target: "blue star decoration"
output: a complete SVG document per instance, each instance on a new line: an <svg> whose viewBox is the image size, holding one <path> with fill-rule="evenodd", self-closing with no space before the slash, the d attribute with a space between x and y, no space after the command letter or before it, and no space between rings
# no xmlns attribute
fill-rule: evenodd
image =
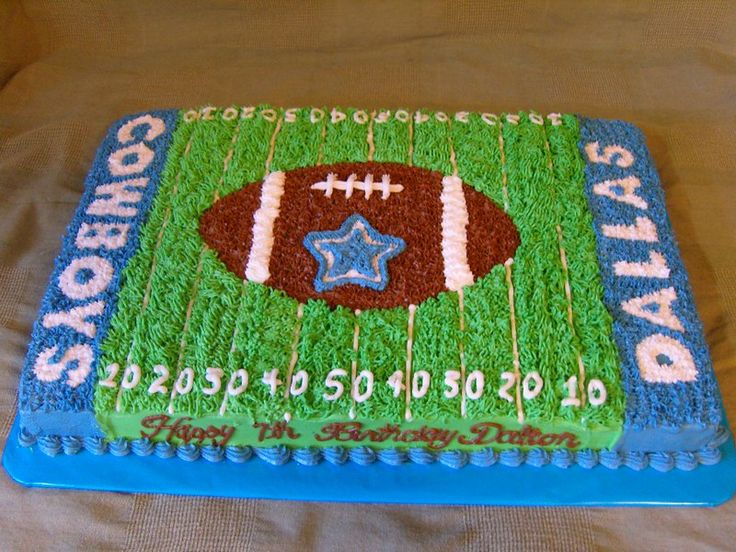
<svg viewBox="0 0 736 552"><path fill-rule="evenodd" d="M402 252L406 246L405 242L400 238L379 233L362 215L354 214L345 220L338 230L313 232L306 234L303 244L320 265L313 285L318 292L324 292L346 284L353 284L383 292L389 282L387 262Z"/></svg>

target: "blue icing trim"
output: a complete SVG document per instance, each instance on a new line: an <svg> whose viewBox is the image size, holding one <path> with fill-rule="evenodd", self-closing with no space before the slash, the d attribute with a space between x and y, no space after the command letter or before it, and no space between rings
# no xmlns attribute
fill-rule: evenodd
<svg viewBox="0 0 736 552"><path fill-rule="evenodd" d="M34 445L37 441L36 435L26 430L21 428L18 439L20 445L24 447L28 447Z"/></svg>
<svg viewBox="0 0 736 552"><path fill-rule="evenodd" d="M704 465L713 465L717 463L721 460L721 453L720 449L714 448L706 448L697 452L696 455L700 463Z"/></svg>
<svg viewBox="0 0 736 552"><path fill-rule="evenodd" d="M488 467L494 464L498 461L498 453L489 448L471 452L469 461L472 465L480 467Z"/></svg>
<svg viewBox="0 0 736 552"><path fill-rule="evenodd" d="M499 453L499 461L502 465L512 467L517 467L524 463L525 459L525 454L518 449L515 448L513 449L504 450Z"/></svg>
<svg viewBox="0 0 736 552"><path fill-rule="evenodd" d="M58 436L43 436L38 438L37 445L38 443L39 448L43 453L53 457L62 452L61 438Z"/></svg>
<svg viewBox="0 0 736 552"><path fill-rule="evenodd" d="M575 457L573 453L568 450L562 449L558 449L551 452L551 462L554 466L565 469L569 467L574 464Z"/></svg>
<svg viewBox="0 0 736 552"><path fill-rule="evenodd" d="M438 454L439 462L449 467L458 469L464 467L468 463L469 459L468 453L461 451L443 451Z"/></svg>
<svg viewBox="0 0 736 552"><path fill-rule="evenodd" d="M426 449L420 448L410 448L408 451L409 460L415 463L424 465L429 464L436 462L437 458L435 453Z"/></svg>
<svg viewBox="0 0 736 552"><path fill-rule="evenodd" d="M167 442L160 442L155 445L154 453L157 457L162 458L173 458L176 454L176 447Z"/></svg>
<svg viewBox="0 0 736 552"><path fill-rule="evenodd" d="M140 456L149 456L154 453L155 449L155 444L148 439L142 438L144 439L137 439L130 442L131 450L135 455Z"/></svg>
<svg viewBox="0 0 736 552"><path fill-rule="evenodd" d="M604 288L604 301L613 319L613 334L619 351L623 386L626 396L624 434L617 447L624 451L647 450L695 450L711 439L722 417L719 394L701 323L697 315L685 269L681 260L668 216L660 181L641 132L632 125L624 122L580 118L581 140L579 146L586 163L585 191L597 234L597 251ZM621 307L623 303L655 293L664 293L670 287L677 297L669 303L672 317L662 307L641 309L647 314L635 315ZM634 225L638 217L646 217L656 231L656 242L650 232L638 233L640 239L649 233L649 240L614 237L610 228L604 232L604 225ZM613 199L597 183L637 177L639 184L628 197L628 201ZM627 270L620 265L617 275L615 263L649 263L652 253L666 263L666 269L647 272ZM660 376L672 378L676 367L693 369L680 371L680 381L665 383ZM617 197L627 196L623 186L608 184L610 191ZM635 470L640 467L634 456L624 455ZM656 354L662 344L674 345L662 354ZM677 359L670 358L673 351L687 350ZM659 469L666 465L657 456L654 462ZM586 153L586 145L598 142L598 147L590 146L592 154ZM626 149L606 152L607 145ZM657 343L651 349L640 344ZM652 319L653 310L660 322Z"/></svg>
<svg viewBox="0 0 736 552"><path fill-rule="evenodd" d="M378 451L378 459L382 462L389 465L400 465L408 461L408 454L406 450L398 449L383 449Z"/></svg>
<svg viewBox="0 0 736 552"><path fill-rule="evenodd" d="M225 449L220 446L209 445L201 447L201 454L202 458L208 461L213 462L222 462L225 458Z"/></svg>
<svg viewBox="0 0 736 552"><path fill-rule="evenodd" d="M289 449L283 445L280 445L268 448L258 448L254 449L256 455L262 460L274 465L282 465L288 462L290 459L291 454Z"/></svg>
<svg viewBox="0 0 736 552"><path fill-rule="evenodd" d="M675 460L672 454L663 452L657 452L649 455L649 466L654 469L661 472L667 472L672 470L675 466Z"/></svg>
<svg viewBox="0 0 736 552"><path fill-rule="evenodd" d="M368 447L363 446L350 449L348 453L350 459L354 462L361 465L366 465L371 464L376 461L377 457L376 452L372 449Z"/></svg>
<svg viewBox="0 0 736 552"><path fill-rule="evenodd" d="M241 463L246 461L250 459L253 453L251 447L245 446L228 446L225 450L225 458L230 461L237 463Z"/></svg>
<svg viewBox="0 0 736 552"><path fill-rule="evenodd" d="M599 452L598 456L600 464L610 469L616 469L623 465L623 459L620 454L616 451L612 450L603 450Z"/></svg>
<svg viewBox="0 0 736 552"><path fill-rule="evenodd" d="M730 435L729 431L726 426L718 426L715 436L711 442L707 444L706 448L717 448L726 443Z"/></svg>
<svg viewBox="0 0 736 552"><path fill-rule="evenodd" d="M103 454L107 452L107 443L104 438L100 437L84 437L83 440L83 445L86 450L93 454L99 455Z"/></svg>
<svg viewBox="0 0 736 552"><path fill-rule="evenodd" d="M181 445L176 448L176 456L185 461L196 461L200 456L200 451L199 447L193 444L188 444L184 445Z"/></svg>
<svg viewBox="0 0 736 552"><path fill-rule="evenodd" d="M649 464L649 458L647 454L643 452L639 451L634 451L630 452L622 453L623 462L626 466L637 471L645 469Z"/></svg>
<svg viewBox="0 0 736 552"><path fill-rule="evenodd" d="M537 467L541 467L550 463L551 459L548 451L541 449L533 449L527 453L526 462L529 465Z"/></svg>
<svg viewBox="0 0 736 552"><path fill-rule="evenodd" d="M379 233L362 215L354 214L345 220L337 231L308 232L303 241L304 245L317 261L319 266L314 282L315 291L324 292L346 284L355 284L382 292L389 283L387 262L402 252L406 246L405 242L400 238Z"/></svg>
<svg viewBox="0 0 736 552"><path fill-rule="evenodd" d="M674 454L675 463L674 466L677 470L678 469L685 471L691 471L696 468L699 464L698 458L695 453L691 452L679 452Z"/></svg>
<svg viewBox="0 0 736 552"><path fill-rule="evenodd" d="M589 469L595 467L599 462L599 458L597 452L590 449L583 449L575 452L575 460L578 465L584 468Z"/></svg>
<svg viewBox="0 0 736 552"><path fill-rule="evenodd" d="M68 455L71 454L75 454L81 450L84 446L82 438L73 436L61 436L61 443L64 453Z"/></svg>
<svg viewBox="0 0 736 552"><path fill-rule="evenodd" d="M130 449L129 442L123 438L118 438L109 442L108 449L111 454L115 456L125 456L130 453Z"/></svg>
<svg viewBox="0 0 736 552"><path fill-rule="evenodd" d="M576 452L564 449L558 449L552 452L538 448L523 452L517 449L509 449L499 453L489 448L471 452L455 451L436 452L420 448L375 450L365 446L348 449L342 447L290 449L283 445L266 448L254 448L247 446L232 446L222 447L209 445L200 447L192 444L176 446L166 442L153 443L147 439L126 440L122 438L116 439L107 444L104 439L96 437L81 438L52 436L37 437L21 429L18 437L19 443L23 446L37 445L44 454L54 456L62 452L67 455L73 455L84 449L93 454L102 454L108 451L115 456L125 456L131 452L138 456L147 456L154 454L161 458L171 458L175 456L185 461L195 461L200 458L212 462L219 462L225 459L235 463L243 463L255 455L262 460L274 465L282 465L292 460L304 466L316 465L324 461L338 465L350 460L360 465L369 465L377 461L394 466L409 462L426 465L437 461L451 468L461 468L468 464L480 467L488 467L497 463L509 467L517 467L525 464L535 467L541 467L550 464L559 468L567 468L576 464L587 469L600 465L612 470L624 466L639 471L648 467L661 471L676 469L689 471L701 464L710 465L720 462L721 456L720 449L707 446L696 452L623 452L612 450L593 451L587 448ZM719 431L719 446L728 438L728 430Z"/></svg>
<svg viewBox="0 0 736 552"><path fill-rule="evenodd" d="M322 456L316 448L300 448L292 451L292 459L301 465L310 466L319 464L322 460Z"/></svg>
<svg viewBox="0 0 736 552"><path fill-rule="evenodd" d="M340 465L345 463L349 459L347 450L343 447L330 447L322 450L322 454L324 459L329 462L336 465Z"/></svg>
<svg viewBox="0 0 736 552"><path fill-rule="evenodd" d="M95 420L93 402L99 350L114 311L123 269L138 247L140 230L156 193L179 111L168 110L126 116L112 125L97 151L94 163L86 179L80 204L68 228L34 326L26 360L21 374L18 397L21 426L37 434L70 435L85 437L103 435Z"/></svg>

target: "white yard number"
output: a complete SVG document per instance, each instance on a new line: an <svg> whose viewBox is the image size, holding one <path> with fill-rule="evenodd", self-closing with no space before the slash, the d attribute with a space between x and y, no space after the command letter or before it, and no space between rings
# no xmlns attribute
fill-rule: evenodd
<svg viewBox="0 0 736 552"><path fill-rule="evenodd" d="M589 403L593 406L599 406L605 403L607 398L607 392L605 386L601 380L597 379L591 379L589 382L587 387Z"/></svg>
<svg viewBox="0 0 736 552"><path fill-rule="evenodd" d="M563 407L579 407L581 403L580 399L577 396L578 385L578 381L576 376L572 376L565 382L565 386L567 393L568 397L563 399L561 403Z"/></svg>
<svg viewBox="0 0 736 552"><path fill-rule="evenodd" d="M413 374L412 389L412 397L417 399L425 396L428 391L430 383L430 376L428 372L424 370L418 370Z"/></svg>
<svg viewBox="0 0 736 552"><path fill-rule="evenodd" d="M386 383L392 388L393 392L393 397L398 398L404 389L403 380L403 372L400 370L396 370L389 378Z"/></svg>
<svg viewBox="0 0 736 552"><path fill-rule="evenodd" d="M126 368L124 372L123 377L121 384L122 388L129 390L137 386L140 381L141 375L141 371L139 366L135 364L131 364Z"/></svg>
<svg viewBox="0 0 736 552"><path fill-rule="evenodd" d="M278 369L275 368L269 371L264 371L262 382L266 385L270 387L270 395L273 396L276 394L277 387L283 382L278 379Z"/></svg>
<svg viewBox="0 0 736 552"><path fill-rule="evenodd" d="M149 388L148 391L149 394L153 394L158 393L166 395L168 394L168 388L164 384L168 379L170 374L168 368L164 365L155 365L153 368L154 373L158 376L152 383Z"/></svg>
<svg viewBox="0 0 736 552"><path fill-rule="evenodd" d="M347 372L343 369L339 369L334 369L329 372L325 381L325 386L334 390L332 393L323 393L323 399L330 401L334 401L340 398L344 392L344 384L335 378L347 376Z"/></svg>
<svg viewBox="0 0 736 552"><path fill-rule="evenodd" d="M107 366L106 369L107 374L105 378L99 382L99 385L110 388L115 388L117 385L114 380L119 370L119 366L116 362Z"/></svg>
<svg viewBox="0 0 736 552"><path fill-rule="evenodd" d="M237 396L244 392L247 388L249 381L248 372L244 369L238 369L231 376L227 386L227 393L231 396Z"/></svg>
<svg viewBox="0 0 736 552"><path fill-rule="evenodd" d="M217 393L221 388L221 381L223 373L223 369L212 367L207 367L205 374L205 379L212 384L211 387L206 388L202 387L202 392L207 395L213 395Z"/></svg>
<svg viewBox="0 0 736 552"><path fill-rule="evenodd" d="M190 392L193 386L194 374L192 368L188 367L183 369L179 375L175 384L175 389L178 395L184 395Z"/></svg>
<svg viewBox="0 0 736 552"><path fill-rule="evenodd" d="M444 396L447 398L453 398L459 394L460 390L459 382L461 378L461 375L459 371L451 370L445 371L445 377L444 384L448 387L444 392Z"/></svg>
<svg viewBox="0 0 736 552"><path fill-rule="evenodd" d="M526 375L522 383L522 392L524 400L530 400L539 395L543 387L543 380L537 371L533 371Z"/></svg>
<svg viewBox="0 0 736 552"><path fill-rule="evenodd" d="M293 396L298 396L302 394L306 391L308 383L308 373L304 370L298 370L292 377L290 388L290 394Z"/></svg>
<svg viewBox="0 0 736 552"><path fill-rule="evenodd" d="M465 393L468 398L472 400L477 400L482 396L484 387L484 374L480 371L476 370L473 371L467 376L465 384Z"/></svg>
<svg viewBox="0 0 736 552"><path fill-rule="evenodd" d="M367 400L372 395L374 379L372 371L362 370L355 379L352 386L352 396L357 403L361 403ZM365 381L365 391L361 393L360 390L362 381Z"/></svg>
<svg viewBox="0 0 736 552"><path fill-rule="evenodd" d="M514 397L508 392L516 384L516 377L514 373L510 372L504 372L500 375L503 382L499 390L499 397L509 402L514 402Z"/></svg>
<svg viewBox="0 0 736 552"><path fill-rule="evenodd" d="M607 394L605 386L601 380L597 379L592 379L588 381L587 390L589 403L593 406L600 406L606 402ZM567 391L568 397L562 400L562 406L568 406L579 407L581 402L577 395L578 380L576 376L572 376L566 381L565 386Z"/></svg>

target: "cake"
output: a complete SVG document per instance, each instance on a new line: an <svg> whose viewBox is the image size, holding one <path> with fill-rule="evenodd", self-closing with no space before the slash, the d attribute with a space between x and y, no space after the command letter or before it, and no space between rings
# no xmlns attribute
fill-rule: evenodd
<svg viewBox="0 0 736 552"><path fill-rule="evenodd" d="M495 464L686 469L717 462L726 434L718 389L703 332L667 215L661 185L641 132L631 124L555 113L487 113L329 108L282 109L264 106L155 111L127 116L113 124L98 150L77 211L67 231L33 331L19 387L20 442L49 454L130 454L241 462L253 456L274 464L332 462L440 463L454 467Z"/></svg>

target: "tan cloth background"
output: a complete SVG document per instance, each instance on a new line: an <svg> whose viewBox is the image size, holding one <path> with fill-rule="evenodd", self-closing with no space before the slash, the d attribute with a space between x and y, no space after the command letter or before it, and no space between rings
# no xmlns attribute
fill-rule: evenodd
<svg viewBox="0 0 736 552"><path fill-rule="evenodd" d="M0 1L0 434L4 440L14 411L15 389L31 325L59 245L59 238L77 203L97 145L109 123L125 113L155 108L266 102L284 106L335 104L374 107L424 107L445 109L570 111L632 120L644 129L663 179L669 208L694 289L731 419L736 421L736 356L729 343L736 335L736 198L733 191L736 166L736 5L729 1L429 3L408 2L287 4L218 2L24 2ZM558 509L309 504L268 501L203 499L23 489L1 474L0 479L0 549L91 549L220 550L232 547L259 550L303 549L500 550L545 549L734 549L736 501L714 510Z"/></svg>

